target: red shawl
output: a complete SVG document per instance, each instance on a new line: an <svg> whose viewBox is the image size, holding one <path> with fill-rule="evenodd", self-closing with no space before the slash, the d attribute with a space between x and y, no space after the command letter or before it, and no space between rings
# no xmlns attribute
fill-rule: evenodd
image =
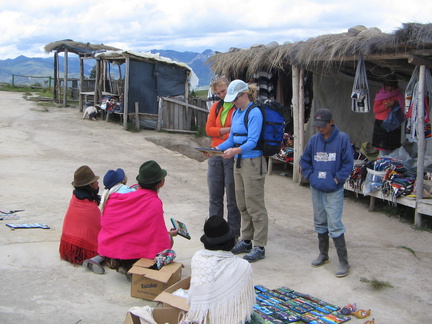
<svg viewBox="0 0 432 324"><path fill-rule="evenodd" d="M130 259L147 258L152 259L160 252L171 247L171 243L164 219L162 202L154 190L140 189L136 191L124 194L112 193L106 203L102 217L101 222L102 227L98 239L99 247L98 251L100 255L115 259L129 260Z"/></svg>
<svg viewBox="0 0 432 324"><path fill-rule="evenodd" d="M80 264L86 259L92 258L97 255L97 239L100 228L100 211L96 202L87 200L88 199L80 200L73 195L64 219L59 251L61 258L74 264Z"/></svg>

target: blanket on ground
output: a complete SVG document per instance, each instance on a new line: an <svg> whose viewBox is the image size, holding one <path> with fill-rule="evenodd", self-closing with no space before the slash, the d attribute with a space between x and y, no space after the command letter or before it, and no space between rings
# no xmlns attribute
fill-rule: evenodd
<svg viewBox="0 0 432 324"><path fill-rule="evenodd" d="M112 193L106 203L101 221L101 229L98 239L99 246L98 253L109 258L124 260L144 258L153 259L158 252L171 248L171 243L164 219L162 202L154 190L140 189L126 194Z"/></svg>

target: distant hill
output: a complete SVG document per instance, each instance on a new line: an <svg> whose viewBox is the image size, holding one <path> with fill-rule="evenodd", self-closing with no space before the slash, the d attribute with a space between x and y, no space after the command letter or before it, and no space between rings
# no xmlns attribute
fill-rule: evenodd
<svg viewBox="0 0 432 324"><path fill-rule="evenodd" d="M0 60L0 82L12 83L12 75L32 76L45 77L53 76L53 57L47 58L30 58L22 55L12 59ZM162 56L169 58L175 61L184 63L191 67L199 79L198 87L208 86L213 75L213 73L205 62L215 53L211 50L207 50L202 53L190 52L179 52L171 50L151 50L150 53L158 53ZM68 68L68 76L71 78L79 78L79 58L75 55L69 55ZM96 62L91 58L84 60L84 73L87 78ZM15 77L16 84L22 83L33 84L39 81L34 79ZM59 60L59 69L63 72L64 61L61 57Z"/></svg>

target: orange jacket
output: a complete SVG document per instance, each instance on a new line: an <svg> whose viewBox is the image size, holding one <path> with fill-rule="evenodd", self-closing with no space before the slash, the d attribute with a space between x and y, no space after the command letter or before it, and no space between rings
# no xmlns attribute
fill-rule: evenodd
<svg viewBox="0 0 432 324"><path fill-rule="evenodd" d="M218 102L215 102L210 109L206 125L206 131L207 135L211 137L212 141L211 146L216 147L227 139L229 135L229 133L222 135L220 133L220 129L223 127L231 127L232 117L233 113L237 107L233 106L228 113L224 126L222 126L221 121L221 117L223 106L216 117L216 110Z"/></svg>

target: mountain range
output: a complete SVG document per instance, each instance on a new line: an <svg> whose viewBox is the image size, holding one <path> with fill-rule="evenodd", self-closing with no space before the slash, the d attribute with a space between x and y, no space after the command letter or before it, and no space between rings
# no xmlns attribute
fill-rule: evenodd
<svg viewBox="0 0 432 324"><path fill-rule="evenodd" d="M45 77L45 79L31 79L32 84L39 82L38 80L47 80L49 76L54 77L53 67L54 57L46 58L32 58L21 55L13 59L0 60L0 82L7 83L12 83L12 75L15 75L14 79L14 83L19 84L24 84L29 82L29 77ZM216 52L209 49L201 53L186 51L188 52L180 52L172 50L158 50L154 49L149 52L154 53L159 53L161 56L169 58L175 61L184 63L191 67L199 79L198 87L208 87L210 81L214 74L205 62ZM68 62L68 78L79 78L79 58L75 55L69 55ZM93 59L84 60L84 73L85 77L89 77L91 71L95 64ZM64 61L61 57L59 60L59 69L63 72Z"/></svg>

